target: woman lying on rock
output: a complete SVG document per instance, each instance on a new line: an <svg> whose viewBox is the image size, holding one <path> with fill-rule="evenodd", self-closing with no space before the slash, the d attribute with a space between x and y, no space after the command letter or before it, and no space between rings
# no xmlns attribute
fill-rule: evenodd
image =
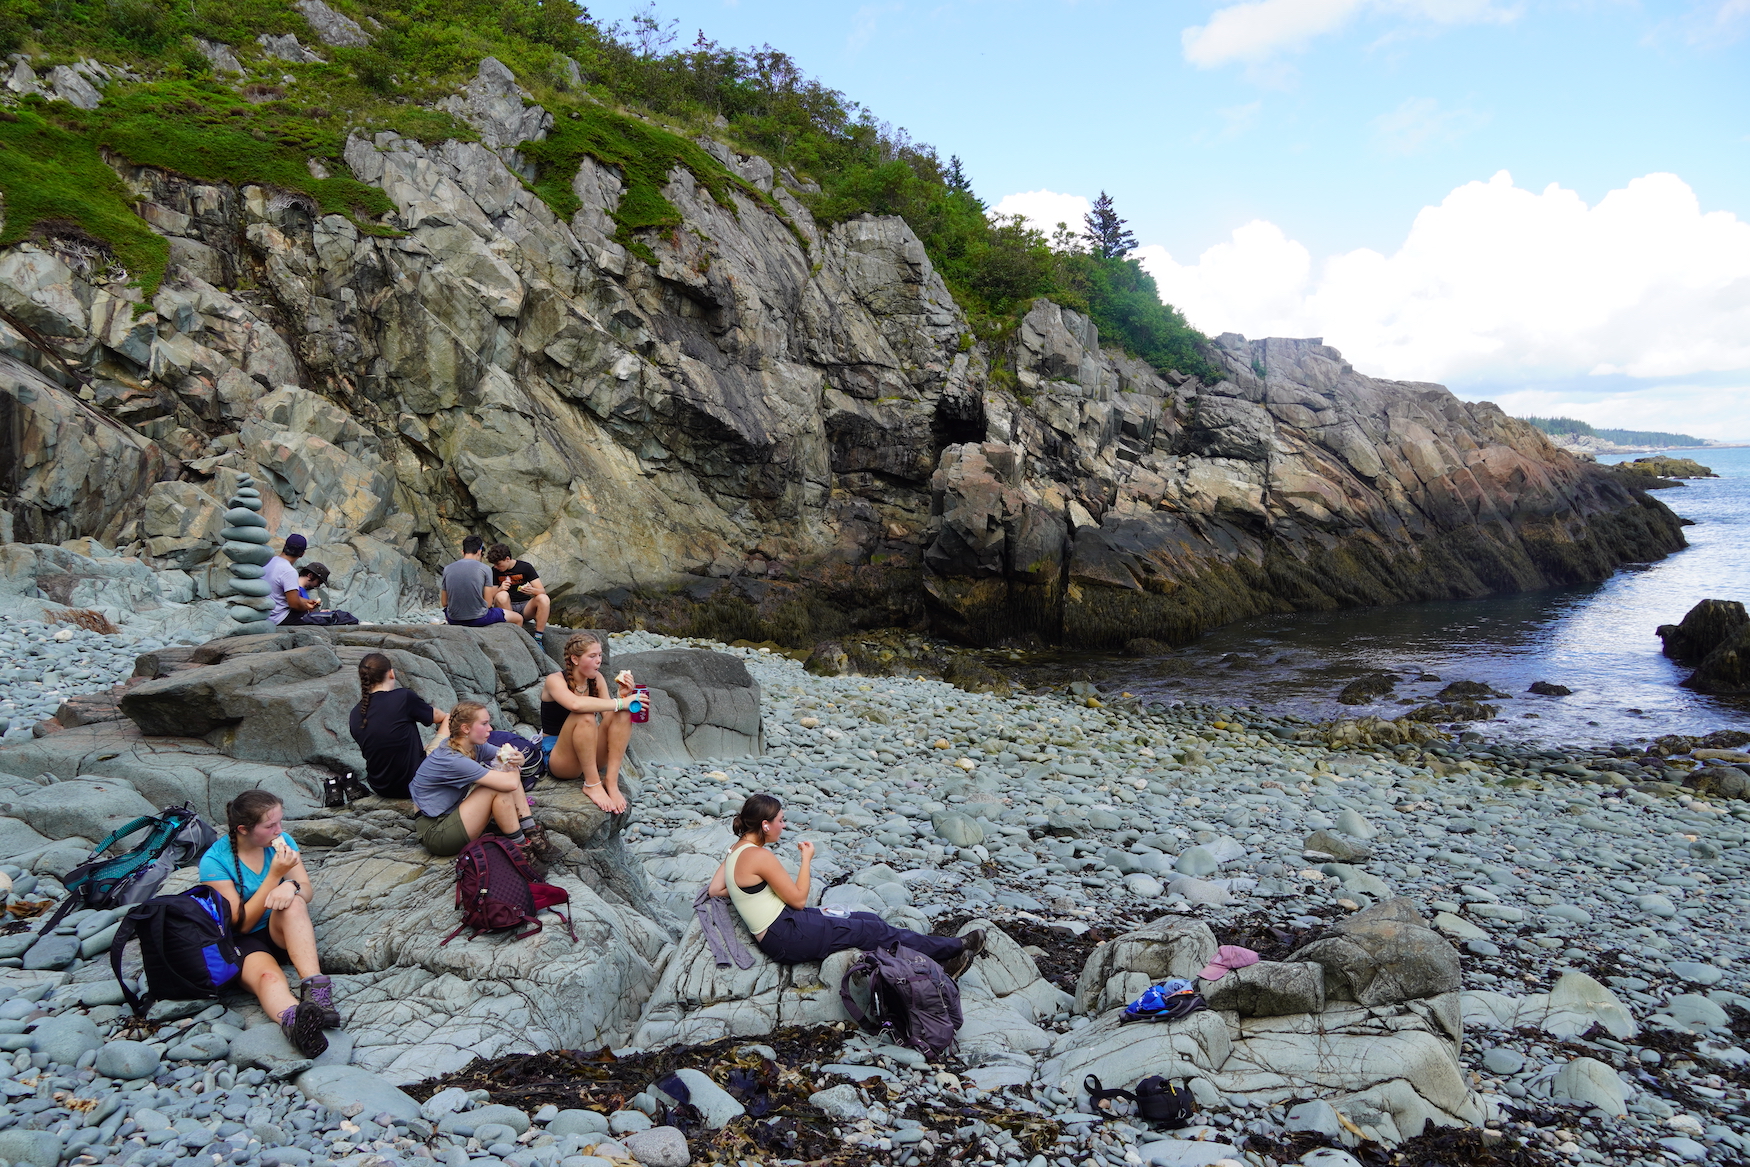
<svg viewBox="0 0 1750 1167"><path fill-rule="evenodd" d="M361 698L350 714L349 729L366 762L366 782L374 793L385 798L408 798L410 781L427 756L420 727L444 724L448 714L434 708L412 691L400 688L389 657L375 652L367 654L358 664Z"/></svg>
<svg viewBox="0 0 1750 1167"><path fill-rule="evenodd" d="M226 805L228 833L206 851L197 868L200 879L224 897L233 913L234 931L242 958L241 981L253 992L268 1015L277 1020L294 1046L306 1057L315 1058L328 1049L323 1030L340 1027L340 1018L333 1006L330 979L321 973L308 903L313 897L312 882L292 838L282 832L283 806L280 797L255 788L244 792ZM295 1000L281 965L293 964L302 980Z"/></svg>
<svg viewBox="0 0 1750 1167"><path fill-rule="evenodd" d="M802 859L794 881L769 847L777 842L786 826L780 801L767 793L748 797L731 826L739 839L713 877L707 892L714 897L728 896L763 954L782 963L792 964L819 961L834 952L847 949L873 949L897 942L934 960L955 978L962 976L985 946L984 931L975 929L962 938L925 935L892 926L872 912L806 907L814 845L805 840L798 844Z"/></svg>
<svg viewBox="0 0 1750 1167"><path fill-rule="evenodd" d="M533 820L521 779L522 755L514 749L503 755L486 744L492 730L488 710L478 702L459 701L448 714L449 737L435 746L418 769L409 786L417 813L413 828L428 852L441 858L457 854L492 825L535 862L552 863L557 856L541 825Z"/></svg>
<svg viewBox="0 0 1750 1167"><path fill-rule="evenodd" d="M618 789L618 777L632 731L631 713L626 710L636 687L630 672L624 671L615 679L619 694L609 697L607 680L600 675L603 649L597 636L577 632L565 642L563 672L547 675L541 702L541 726L549 773L555 779L567 780L581 777L587 794L603 811L622 814L629 805Z"/></svg>

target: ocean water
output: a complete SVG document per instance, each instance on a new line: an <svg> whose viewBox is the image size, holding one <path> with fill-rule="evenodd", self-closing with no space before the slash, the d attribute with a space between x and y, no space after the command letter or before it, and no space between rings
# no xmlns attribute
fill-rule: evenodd
<svg viewBox="0 0 1750 1167"><path fill-rule="evenodd" d="M1750 601L1750 448L1672 451L1675 457L1693 457L1719 474L1655 495L1695 526L1684 528L1690 547L1655 563L1630 565L1601 583L1499 597L1255 618L1215 629L1181 651L1151 661L1065 651L1022 671L1054 679L1084 674L1154 700L1182 700L1267 706L1318 718L1372 714L1391 717L1428 700L1449 680L1481 680L1508 694L1499 719L1475 727L1492 736L1560 743L1595 743L1730 728L1750 730L1750 701L1710 698L1679 686L1689 671L1662 656L1656 626L1676 622L1702 598ZM1342 707L1335 698L1348 680L1369 671L1391 671L1402 677L1395 694L1369 707ZM1527 694L1529 684L1541 680L1567 686L1574 695L1560 699Z"/></svg>

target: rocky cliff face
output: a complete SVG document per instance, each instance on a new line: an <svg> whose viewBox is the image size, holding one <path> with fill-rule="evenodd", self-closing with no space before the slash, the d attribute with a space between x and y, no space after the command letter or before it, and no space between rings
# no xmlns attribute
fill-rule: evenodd
<svg viewBox="0 0 1750 1167"><path fill-rule="evenodd" d="M721 204L685 168L663 191L685 220L667 235L646 234L654 266L613 241L621 175L587 159L572 184L582 208L564 222L524 186L514 144L540 132L507 70L490 60L453 106L482 140L426 145L386 133L350 141L348 165L394 200L394 237L374 237L283 192L199 185L163 171L125 169L143 217L171 242L171 275L149 304L85 249L44 241L0 253L0 502L13 540L53 544L84 535L194 577L197 596L222 595L226 571L214 558L225 499L245 473L272 486L264 514L276 536L299 530L333 571L338 603L378 620L425 595L467 532L502 538L541 568L562 612L612 623L636 616L803 641L858 625L926 625L982 642L1020 634L1109 644L1142 635L1179 640L1222 620L1264 611L1462 595L1600 578L1621 561L1659 556L1683 544L1668 510L1552 447L1532 429L1431 386L1366 379L1317 341L1219 339L1220 384L1180 381L1102 349L1088 320L1040 301L1003 352L980 345L904 222L871 218L820 226L769 163L705 143L715 158L774 202L733 193Z"/></svg>

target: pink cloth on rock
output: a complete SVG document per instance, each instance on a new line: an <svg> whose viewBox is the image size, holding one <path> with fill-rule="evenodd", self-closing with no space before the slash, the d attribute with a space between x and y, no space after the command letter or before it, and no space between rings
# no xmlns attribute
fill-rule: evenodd
<svg viewBox="0 0 1750 1167"><path fill-rule="evenodd" d="M1228 971L1239 969L1259 962L1261 958L1255 951L1235 945L1224 945L1219 947L1213 960L1199 974L1201 979L1208 981L1218 980Z"/></svg>

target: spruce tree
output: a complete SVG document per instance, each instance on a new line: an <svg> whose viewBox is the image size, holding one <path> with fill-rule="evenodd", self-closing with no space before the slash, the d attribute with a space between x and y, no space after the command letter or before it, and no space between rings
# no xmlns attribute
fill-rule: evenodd
<svg viewBox="0 0 1750 1167"><path fill-rule="evenodd" d="M971 190L970 180L965 174L962 162L956 154L950 158L945 178L945 184L953 191L964 193Z"/></svg>
<svg viewBox="0 0 1750 1167"><path fill-rule="evenodd" d="M1126 227L1126 221L1116 214L1111 197L1102 190L1090 213L1083 218L1086 228L1084 236L1094 254L1107 259L1122 258L1137 247L1137 239Z"/></svg>

